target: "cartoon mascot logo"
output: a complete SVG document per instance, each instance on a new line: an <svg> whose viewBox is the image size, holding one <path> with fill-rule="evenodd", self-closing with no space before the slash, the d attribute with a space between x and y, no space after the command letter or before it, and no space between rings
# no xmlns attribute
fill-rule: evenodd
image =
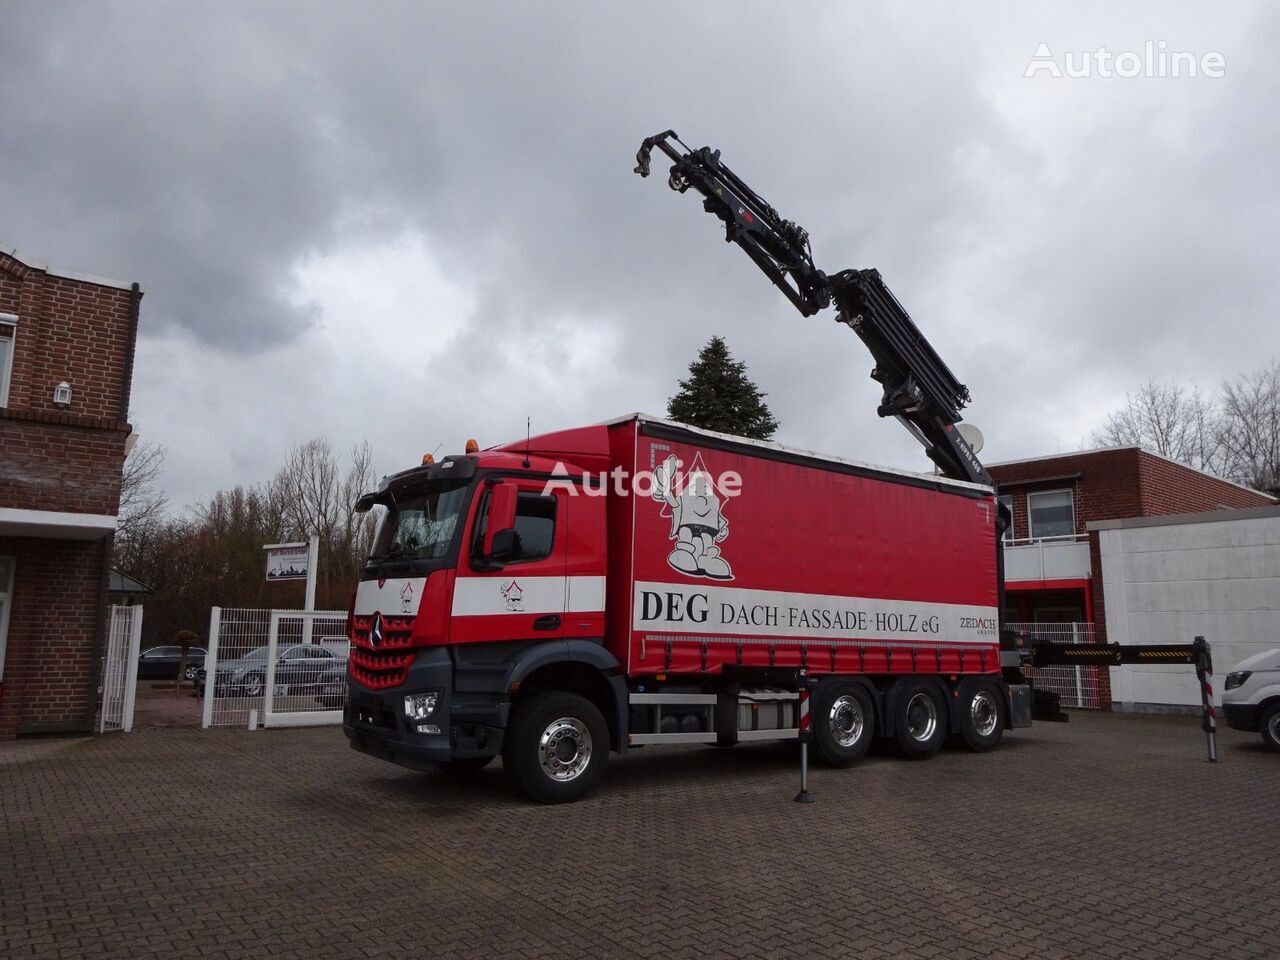
<svg viewBox="0 0 1280 960"><path fill-rule="evenodd" d="M524 612L523 591L517 581L513 580L500 588L500 592L505 602L505 607L508 612Z"/></svg>
<svg viewBox="0 0 1280 960"><path fill-rule="evenodd" d="M721 580L733 580L731 566L721 555L718 544L727 538L729 531L728 519L723 516L721 495L698 453L688 471L679 473L681 463L673 454L655 469L653 499L663 504L662 516L671 518L670 538L676 543L667 560L672 568L686 575Z"/></svg>

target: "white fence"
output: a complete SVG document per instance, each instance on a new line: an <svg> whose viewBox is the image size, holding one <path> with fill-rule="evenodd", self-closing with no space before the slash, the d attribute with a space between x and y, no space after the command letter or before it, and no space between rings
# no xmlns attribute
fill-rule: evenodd
<svg viewBox="0 0 1280 960"><path fill-rule="evenodd" d="M218 726L279 725L340 722L344 699L347 644L345 612L225 608L215 607L211 612L208 652L204 667L202 727Z"/></svg>
<svg viewBox="0 0 1280 960"><path fill-rule="evenodd" d="M143 610L141 606L111 606L108 639L102 674L102 687L99 732L116 731L131 732L133 724Z"/></svg>
<svg viewBox="0 0 1280 960"><path fill-rule="evenodd" d="M1062 707L1092 709L1101 709L1105 706L1100 692L1101 666L1072 666L1024 668L1024 672L1036 688L1059 694ZM1006 628L1028 633L1038 640L1066 644L1095 643L1094 625L1090 623L1042 623L1012 622L1005 624Z"/></svg>

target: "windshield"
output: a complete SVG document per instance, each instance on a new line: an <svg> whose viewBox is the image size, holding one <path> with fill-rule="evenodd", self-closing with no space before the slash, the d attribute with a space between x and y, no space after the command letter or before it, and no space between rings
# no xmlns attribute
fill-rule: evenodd
<svg viewBox="0 0 1280 960"><path fill-rule="evenodd" d="M440 559L446 555L453 541L467 497L469 482L465 480L449 480L416 485L404 491L393 491L395 497L379 529L370 557L370 561L421 559Z"/></svg>

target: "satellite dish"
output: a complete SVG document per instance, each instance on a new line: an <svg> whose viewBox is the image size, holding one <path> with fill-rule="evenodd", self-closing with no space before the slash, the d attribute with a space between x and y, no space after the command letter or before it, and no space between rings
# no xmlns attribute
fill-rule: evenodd
<svg viewBox="0 0 1280 960"><path fill-rule="evenodd" d="M957 424L957 429L960 435L972 449L975 454L980 453L984 444L984 437L982 431L976 426L967 422L962 422Z"/></svg>

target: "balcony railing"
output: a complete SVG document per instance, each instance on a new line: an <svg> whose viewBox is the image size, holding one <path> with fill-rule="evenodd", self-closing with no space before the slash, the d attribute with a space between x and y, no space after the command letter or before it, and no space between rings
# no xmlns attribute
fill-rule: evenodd
<svg viewBox="0 0 1280 960"><path fill-rule="evenodd" d="M1039 581L1089 578L1091 569L1090 550L1087 535L1071 535L1062 537L1004 540L1006 581Z"/></svg>

